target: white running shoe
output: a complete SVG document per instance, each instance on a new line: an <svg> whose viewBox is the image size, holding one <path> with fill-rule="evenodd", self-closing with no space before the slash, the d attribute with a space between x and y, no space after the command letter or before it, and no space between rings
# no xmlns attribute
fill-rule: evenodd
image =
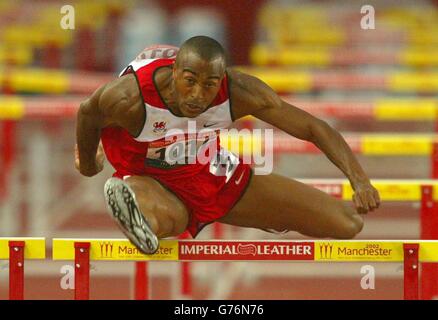
<svg viewBox="0 0 438 320"><path fill-rule="evenodd" d="M159 242L157 236L154 234L145 218L142 214L140 210L133 191L126 182L117 178L109 178L105 184L104 189L107 207L111 213L113 218L130 241L144 254L153 254L159 249Z"/></svg>

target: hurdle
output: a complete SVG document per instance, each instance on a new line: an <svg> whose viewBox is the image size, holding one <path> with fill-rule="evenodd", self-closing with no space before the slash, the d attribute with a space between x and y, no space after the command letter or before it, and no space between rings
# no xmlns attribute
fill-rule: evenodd
<svg viewBox="0 0 438 320"><path fill-rule="evenodd" d="M378 190L382 202L417 202L421 205L419 206L420 220L420 239L427 240L438 240L438 181L427 179L422 180L404 179L373 179L372 183ZM316 188L336 198L346 201L351 201L353 192L350 182L346 179L296 179L299 181ZM422 263L421 294L422 299L431 299L438 294L438 281L430 281L430 279L438 279L438 265L431 263ZM185 296L190 295L192 285L190 262L182 262L181 268L182 288L181 293ZM214 239L221 239L222 224L214 224Z"/></svg>
<svg viewBox="0 0 438 320"><path fill-rule="evenodd" d="M299 261L331 263L338 262L404 262L404 300L419 300L419 273L420 263L427 262L438 262L438 241L434 240L350 240L346 241L330 240L294 241L290 240L251 241L229 240L224 241L214 240L209 241L195 240L161 240L158 252L152 255L141 254L127 239L53 239L53 260L75 260L75 300L88 300L90 291L90 261L194 261L267 261L286 262ZM141 285L138 278L135 285Z"/></svg>
<svg viewBox="0 0 438 320"><path fill-rule="evenodd" d="M388 93L433 93L438 89L437 72L397 71L392 71L384 73L372 74L366 74L356 71L338 71L336 72L323 70L319 71L299 71L291 69L265 67L239 66L238 70L256 77L267 83L273 89L277 92L282 94L297 93L306 93L318 90L333 90L337 89L348 90L377 90L384 91Z"/></svg>
<svg viewBox="0 0 438 320"><path fill-rule="evenodd" d="M45 259L45 238L8 238L0 237L0 260L9 260L9 300L24 300L24 264L26 259Z"/></svg>
<svg viewBox="0 0 438 320"><path fill-rule="evenodd" d="M316 52L311 46L301 45L294 45L275 47L261 43L255 45L251 48L250 55L251 62L255 65L260 66L302 66L317 65L327 67L332 67L337 65L348 66L373 63L380 66L390 65L395 63L401 66L419 66L419 65L431 67L436 66L437 60L433 58L436 53L436 49L424 49L406 48L399 50L392 49L386 54L381 55L379 49L374 48L370 51L365 51L359 48L320 48Z"/></svg>
<svg viewBox="0 0 438 320"><path fill-rule="evenodd" d="M403 202L418 202L420 205L421 226L420 235L421 239L431 240L437 238L438 222L438 195L437 191L438 182L435 180L411 180L389 179L373 179L372 183L378 190L380 194L382 202L386 201ZM305 183L321 190L337 198L345 200L351 200L353 192L349 181L345 179L298 179L298 181ZM421 294L423 299L429 299L438 294L438 283L430 280L438 277L438 265L431 263L422 263ZM147 296L147 264L144 262L137 262L136 265L136 298L144 300ZM190 261L183 261L181 264L182 293L184 297L190 295L192 285L190 274ZM214 228L214 239L221 239L220 231ZM143 280L139 280L141 276Z"/></svg>
<svg viewBox="0 0 438 320"><path fill-rule="evenodd" d="M418 202L420 205L419 209L420 213L420 238L424 240L434 240L438 239L438 181L430 179L420 180L403 180L373 179L372 183L380 193L381 201L408 202ZM298 180L321 190L333 196L347 201L352 199L353 191L349 181L345 179L298 179ZM438 281L430 281L430 279L438 278L438 265L434 264L425 263L422 265L421 294L423 299L431 299L438 294Z"/></svg>
<svg viewBox="0 0 438 320"><path fill-rule="evenodd" d="M430 178L434 179L438 178L438 134L399 134L377 133L375 134L345 134L343 137L351 149L353 153L366 156L391 157L395 156L402 157L420 156L429 158L430 168ZM220 138L222 146L233 152L242 156L246 156L250 155L254 152L261 154L264 143L264 138L259 134L251 134L249 131L244 133L236 135L221 133ZM323 154L321 150L311 142L295 138L285 133L279 132L274 134L272 147L274 153L289 154Z"/></svg>
<svg viewBox="0 0 438 320"><path fill-rule="evenodd" d="M438 122L438 104L434 99L422 98L377 98L367 102L358 100L350 101L330 101L299 98L293 95L285 95L281 98L291 104L298 106L303 110L317 117L347 121L354 120L394 121L402 124L407 121L421 121ZM6 95L0 96L0 117L5 120L36 119L73 119L78 111L80 103L86 99L87 95L73 95L65 97L60 97L48 95L24 97L19 95L12 95L13 91L10 95ZM258 119L251 116L246 116L241 119L253 123ZM93 90L93 86L89 86L89 90ZM414 104L416 108L411 108Z"/></svg>

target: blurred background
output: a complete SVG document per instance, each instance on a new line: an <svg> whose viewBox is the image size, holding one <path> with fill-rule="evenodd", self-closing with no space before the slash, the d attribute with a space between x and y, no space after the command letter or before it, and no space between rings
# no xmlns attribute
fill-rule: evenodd
<svg viewBox="0 0 438 320"><path fill-rule="evenodd" d="M239 0L203 1L190 0L154 1L138 0L68 1L74 12L74 29L63 29L60 23L68 11L61 12L64 1L34 0L0 0L0 237L24 236L47 237L50 257L50 239L55 237L88 238L119 238L124 237L106 212L103 195L103 184L113 171L107 162L104 172L93 178L81 177L74 167L75 116L79 103L102 84L113 79L143 48L155 44L179 45L192 35L208 35L220 41L228 51L230 64L259 77L272 86L285 100L327 121L340 132L353 147L370 178L393 179L431 179L431 142L435 141L438 80L438 1L427 0L407 1L400 0L360 1ZM199 263L193 264L193 297L199 299L403 299L402 263L371 264L376 268L376 287L372 290L361 290L361 263L318 264L314 263ZM419 202L384 202L381 209L368 215L360 239L416 239L420 237ZM274 172L295 178L344 178L343 174L322 154L304 151L299 143L276 153ZM134 263L108 263L93 263L91 299L132 299ZM73 291L60 289L61 267L67 263L47 261L26 262L26 299L73 299ZM150 263L153 299L180 299L180 267L178 263ZM307 239L293 232L281 236L255 230L223 226L219 235L226 239ZM7 297L7 261L0 261L0 300ZM256 119L246 118L236 123L236 128L270 127ZM379 152L363 152L356 146L364 139L377 142ZM214 226L209 226L199 235L200 240L219 236ZM370 21L370 5L375 14L375 21ZM397 152L398 147L408 148L410 152Z"/></svg>

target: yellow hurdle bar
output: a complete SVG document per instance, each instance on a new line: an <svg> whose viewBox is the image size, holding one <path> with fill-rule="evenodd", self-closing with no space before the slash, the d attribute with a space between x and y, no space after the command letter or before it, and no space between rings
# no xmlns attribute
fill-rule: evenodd
<svg viewBox="0 0 438 320"><path fill-rule="evenodd" d="M24 259L45 259L46 257L45 238L19 237L10 237L8 238L4 237L0 237L0 259L9 259L9 241L25 241L24 254Z"/></svg>
<svg viewBox="0 0 438 320"><path fill-rule="evenodd" d="M432 121L438 119L438 103L435 99L421 98L409 98L373 99L366 103L357 101L357 102L310 101L298 99L292 96L281 96L285 101L295 105L308 112L322 118L330 118L353 119L363 119L363 117L380 121L384 120L389 121ZM31 116L46 117L71 118L76 114L80 104L85 98L84 96L77 96L66 98L55 97L47 95L37 98L18 96L20 95L0 95L0 119L15 119L17 120ZM244 116L242 120L255 122L256 118L252 116Z"/></svg>
<svg viewBox="0 0 438 320"><path fill-rule="evenodd" d="M438 143L438 134L398 134L344 134L344 138L354 153L362 154L368 156L429 156L433 154L434 149L434 144ZM265 131L250 132L249 130L239 132L230 130L229 132L223 130L220 135L221 146L233 152L242 155L250 155L255 152L259 154L263 151ZM281 152L281 153L300 154L322 153L312 143L292 137L284 133L277 133L273 135L273 149L274 153Z"/></svg>
<svg viewBox="0 0 438 320"><path fill-rule="evenodd" d="M76 242L90 242L90 260L107 260L128 261L159 260L178 261L178 240L164 240L160 242L160 247L157 253L153 255L145 255L139 252L137 248L126 239L53 239L52 246L53 250L52 254L53 260L74 260L75 255L74 244Z"/></svg>
<svg viewBox="0 0 438 320"><path fill-rule="evenodd" d="M346 241L336 240L316 240L312 241L290 240L263 240L259 241L235 240L213 240L209 241L199 240L161 240L158 252L153 255L143 255L127 240L121 239L53 239L53 260L75 260L74 242L90 242L90 260L121 261L142 261L146 260L153 261L290 261L294 260L305 261L330 262L404 262L404 254L403 245L409 243L419 244L419 262L438 262L438 240L350 240Z"/></svg>
<svg viewBox="0 0 438 320"><path fill-rule="evenodd" d="M433 188L433 192L432 196L434 200L438 201L438 180L428 179L372 179L371 181L373 185L379 192L380 197L382 201L421 201L422 197L422 186L430 186ZM336 196L345 200L352 200L353 190L348 180L346 179L296 179L299 181L317 188L329 194Z"/></svg>

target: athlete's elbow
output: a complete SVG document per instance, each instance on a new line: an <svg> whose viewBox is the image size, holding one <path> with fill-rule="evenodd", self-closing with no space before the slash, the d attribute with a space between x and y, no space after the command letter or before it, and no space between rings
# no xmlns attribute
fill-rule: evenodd
<svg viewBox="0 0 438 320"><path fill-rule="evenodd" d="M89 100L86 100L80 104L77 115L77 120L78 124L81 124L87 127L102 128L104 122L104 118L100 111L98 107Z"/></svg>
<svg viewBox="0 0 438 320"><path fill-rule="evenodd" d="M82 176L91 178L92 177L96 175L97 173L95 172L83 170L81 170L79 171Z"/></svg>
<svg viewBox="0 0 438 320"><path fill-rule="evenodd" d="M334 130L328 123L322 120L318 119L317 119L307 126L309 127L308 139L305 139L317 145L321 144L321 142L328 138L330 135Z"/></svg>
<svg viewBox="0 0 438 320"><path fill-rule="evenodd" d="M98 108L93 103L92 104L90 99L88 99L80 103L78 111L78 116L95 116L98 112Z"/></svg>

